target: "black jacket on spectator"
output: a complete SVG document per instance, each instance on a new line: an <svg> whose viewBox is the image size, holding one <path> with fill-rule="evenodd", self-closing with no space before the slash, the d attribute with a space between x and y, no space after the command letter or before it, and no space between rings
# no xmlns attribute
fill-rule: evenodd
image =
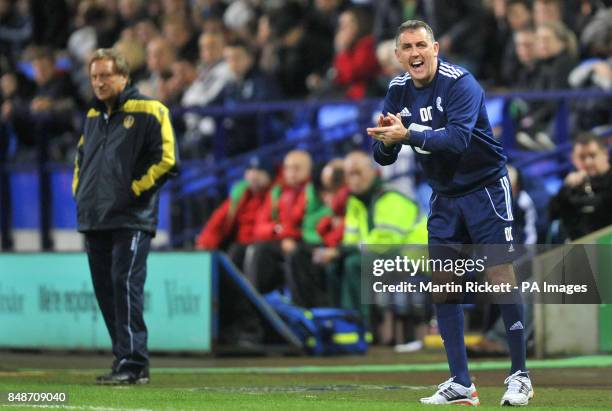
<svg viewBox="0 0 612 411"><path fill-rule="evenodd" d="M223 122L225 133L225 154L231 156L256 148L258 144L272 141L274 137L271 128L272 117L254 114L234 114L230 112ZM223 90L223 102L226 108L230 109L244 103L263 102L279 99L280 95L277 84L272 78L253 66L247 73L243 80L228 83ZM258 141L258 136L263 136L267 141Z"/></svg>
<svg viewBox="0 0 612 411"><path fill-rule="evenodd" d="M77 93L76 88L67 74L61 72L56 74L47 83L36 86L33 96L27 99L21 98L15 99L12 123L16 133L22 146L34 146L42 134L50 141L62 133L75 131L74 117L74 110L82 107L81 101ZM53 103L49 111L37 113L32 112L30 108L31 103L34 98L49 98ZM45 128L41 134L40 127Z"/></svg>
<svg viewBox="0 0 612 411"><path fill-rule="evenodd" d="M97 99L87 114L83 135L79 142L75 165L72 189L77 203L77 214L78 230L82 232L116 229L132 229L154 233L157 225L160 187L168 177L176 173L178 166L178 152L168 110L163 104L139 94L135 88L129 86L121 94L114 110L107 116L105 104Z"/></svg>
<svg viewBox="0 0 612 411"><path fill-rule="evenodd" d="M606 173L592 178L586 183L574 188L563 186L557 195L551 199L549 208L551 220L559 218L571 241L612 224L612 166Z"/></svg>

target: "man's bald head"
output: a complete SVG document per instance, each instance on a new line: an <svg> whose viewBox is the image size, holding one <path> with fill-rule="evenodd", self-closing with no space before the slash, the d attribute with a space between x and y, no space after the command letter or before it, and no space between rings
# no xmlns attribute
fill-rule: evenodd
<svg viewBox="0 0 612 411"><path fill-rule="evenodd" d="M361 151L354 151L347 155L344 161L344 172L347 185L351 193L359 195L365 193L371 186L376 176L376 170L369 155L365 152Z"/></svg>
<svg viewBox="0 0 612 411"><path fill-rule="evenodd" d="M296 187L308 181L311 175L312 165L311 155L305 151L299 150L295 150L288 153L285 157L283 164L283 175L285 183L289 186Z"/></svg>

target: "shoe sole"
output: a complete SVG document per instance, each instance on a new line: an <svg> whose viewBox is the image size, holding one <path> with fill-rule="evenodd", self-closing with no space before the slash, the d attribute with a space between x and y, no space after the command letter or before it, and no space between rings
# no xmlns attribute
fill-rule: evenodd
<svg viewBox="0 0 612 411"><path fill-rule="evenodd" d="M101 385L142 385L147 384L151 381L150 380L149 378L140 378L133 381L128 380L118 381L117 380L111 381L96 381L96 384Z"/></svg>
<svg viewBox="0 0 612 411"><path fill-rule="evenodd" d="M530 400L535 396L534 392L533 390L529 392L527 401L523 403L512 403L508 400L502 400L500 403L500 405L505 406L524 406L528 405L529 401Z"/></svg>
<svg viewBox="0 0 612 411"><path fill-rule="evenodd" d="M479 406L480 402L478 397L471 399L464 399L448 401L448 402L441 404L435 404L424 402L423 403L423 399L420 400L421 404L428 405L456 405L475 406Z"/></svg>

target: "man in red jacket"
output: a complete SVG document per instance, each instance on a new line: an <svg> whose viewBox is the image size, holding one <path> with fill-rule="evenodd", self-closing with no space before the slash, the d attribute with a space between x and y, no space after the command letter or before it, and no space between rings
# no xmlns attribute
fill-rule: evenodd
<svg viewBox="0 0 612 411"><path fill-rule="evenodd" d="M244 175L244 179L233 186L228 197L213 213L199 235L196 242L196 248L202 250L226 250L234 263L242 269L246 247L255 242L255 226L257 214L264 205L274 174L272 163L266 159L255 155L250 159Z"/></svg>
<svg viewBox="0 0 612 411"><path fill-rule="evenodd" d="M329 210L322 204L310 181L312 166L312 161L310 155L304 151L295 150L288 153L283 161L283 178L281 183L277 184L272 188L260 213L258 213L255 230L255 237L258 243L252 246L252 252L248 251L248 261L245 261L245 275L260 292L266 293L284 285L285 281L285 270L288 259L298 248L303 243L318 243L322 240L316 231L316 225L322 214L328 214Z"/></svg>
<svg viewBox="0 0 612 411"><path fill-rule="evenodd" d="M213 213L198 237L196 243L196 248L202 250L225 250L235 265L244 271L244 261L247 247L255 241L255 225L256 219L266 200L274 175L274 170L271 160L255 155L249 161L244 175L244 179L233 186L228 197ZM240 291L239 287L223 274L220 278L219 325L220 346L231 346L244 352L257 352L261 351L262 330L257 312Z"/></svg>

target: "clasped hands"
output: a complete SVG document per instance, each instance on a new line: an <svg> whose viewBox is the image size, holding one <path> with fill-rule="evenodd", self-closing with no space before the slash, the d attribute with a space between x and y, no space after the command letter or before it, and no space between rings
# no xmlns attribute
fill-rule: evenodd
<svg viewBox="0 0 612 411"><path fill-rule="evenodd" d="M399 113L395 115L389 112L387 116L380 115L377 122L377 127L371 127L366 129L368 135L377 140L382 142L387 147L397 144L403 143L409 136L408 130L404 126Z"/></svg>

